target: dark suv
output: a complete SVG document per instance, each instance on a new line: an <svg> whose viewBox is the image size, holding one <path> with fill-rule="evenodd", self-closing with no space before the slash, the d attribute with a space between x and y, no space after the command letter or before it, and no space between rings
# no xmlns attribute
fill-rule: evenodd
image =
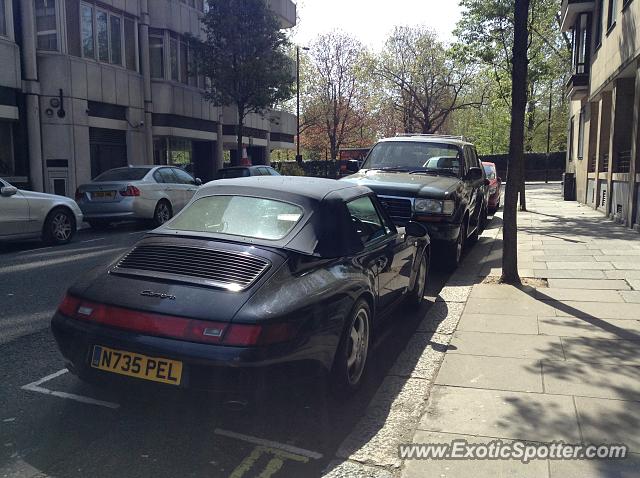
<svg viewBox="0 0 640 478"><path fill-rule="evenodd" d="M449 267L454 268L458 265L467 240L474 242L487 224L488 181L474 146L460 137L437 135L421 135L415 134L383 139L373 147L358 172L343 179L368 187L375 191L397 225L402 227L410 220L418 221L427 227L433 244L435 254L443 257Z"/></svg>

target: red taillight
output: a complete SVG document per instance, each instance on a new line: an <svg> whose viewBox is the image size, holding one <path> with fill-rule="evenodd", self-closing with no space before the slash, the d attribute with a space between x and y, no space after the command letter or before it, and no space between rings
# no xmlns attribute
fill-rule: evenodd
<svg viewBox="0 0 640 478"><path fill-rule="evenodd" d="M224 340L225 344L233 346L249 346L256 345L260 339L262 328L261 326L257 325L232 324L226 334Z"/></svg>
<svg viewBox="0 0 640 478"><path fill-rule="evenodd" d="M83 193L78 189L76 189L75 196L76 201L84 198L84 193Z"/></svg>
<svg viewBox="0 0 640 478"><path fill-rule="evenodd" d="M58 311L65 316L75 318L79 307L81 302L80 299L77 298L68 294L66 294L58 308Z"/></svg>
<svg viewBox="0 0 640 478"><path fill-rule="evenodd" d="M127 197L134 196L140 196L140 190L136 187L132 185L128 185L126 189L120 191L120 195L123 196Z"/></svg>
<svg viewBox="0 0 640 478"><path fill-rule="evenodd" d="M280 323L276 324L260 325L236 324L231 324L222 342L226 345L239 346L270 345L287 341L293 338L297 332L297 327L289 323Z"/></svg>

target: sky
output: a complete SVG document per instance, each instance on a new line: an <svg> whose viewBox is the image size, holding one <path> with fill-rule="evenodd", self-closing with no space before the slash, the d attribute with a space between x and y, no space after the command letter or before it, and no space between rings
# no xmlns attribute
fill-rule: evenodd
<svg viewBox="0 0 640 478"><path fill-rule="evenodd" d="M352 34L372 50L380 50L388 33L397 25L425 25L434 29L440 38L446 42L454 39L452 32L459 17L461 9L458 4L458 0L297 0L299 22L293 40L298 44L303 46L311 41L319 34L336 29L342 29Z"/></svg>

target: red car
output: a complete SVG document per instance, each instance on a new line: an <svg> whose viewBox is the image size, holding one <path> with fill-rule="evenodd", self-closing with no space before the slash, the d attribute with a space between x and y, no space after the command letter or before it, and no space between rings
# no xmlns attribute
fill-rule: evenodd
<svg viewBox="0 0 640 478"><path fill-rule="evenodd" d="M502 180L497 174L497 170L495 164L490 162L482 162L488 180L490 181L489 188L488 211L491 216L500 208L501 198L501 190Z"/></svg>

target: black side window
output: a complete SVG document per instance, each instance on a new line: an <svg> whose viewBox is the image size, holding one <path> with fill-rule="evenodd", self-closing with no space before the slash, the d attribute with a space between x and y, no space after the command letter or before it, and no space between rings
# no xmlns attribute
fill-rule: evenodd
<svg viewBox="0 0 640 478"><path fill-rule="evenodd" d="M161 183L167 183L172 184L179 183L179 182L176 177L173 173L171 169L172 168L162 168L157 171L162 179Z"/></svg>
<svg viewBox="0 0 640 478"><path fill-rule="evenodd" d="M466 175L472 167L477 167L477 160L474 160L474 158L471 150L472 149L467 146L464 147L464 148L465 170L463 174Z"/></svg>
<svg viewBox="0 0 640 478"><path fill-rule="evenodd" d="M364 244L366 244L384 236L387 234L387 230L370 196L366 196L351 201L347 203L347 208L351 217L351 221L358 235Z"/></svg>

